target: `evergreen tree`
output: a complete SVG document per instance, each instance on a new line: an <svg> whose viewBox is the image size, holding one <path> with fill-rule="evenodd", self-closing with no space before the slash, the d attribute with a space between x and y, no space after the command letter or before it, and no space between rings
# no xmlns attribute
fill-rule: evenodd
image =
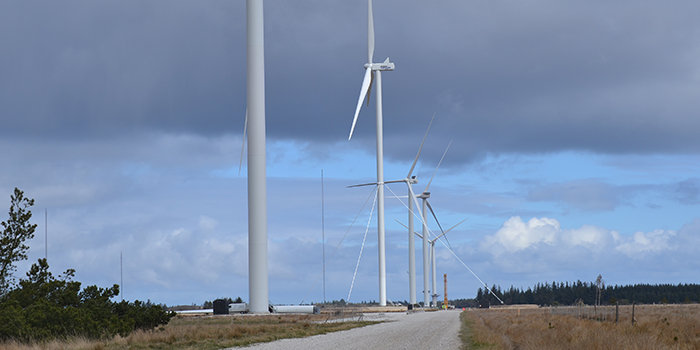
<svg viewBox="0 0 700 350"><path fill-rule="evenodd" d="M4 295L8 292L14 281L13 274L16 270L14 263L23 260L27 260L27 252L29 248L25 243L25 241L34 237L34 232L37 225L29 224L32 214L29 208L34 205L34 199L29 199L24 197L24 193L15 187L13 195L11 195L11 203L9 211L9 219L0 223L3 229L0 233L0 296Z"/></svg>

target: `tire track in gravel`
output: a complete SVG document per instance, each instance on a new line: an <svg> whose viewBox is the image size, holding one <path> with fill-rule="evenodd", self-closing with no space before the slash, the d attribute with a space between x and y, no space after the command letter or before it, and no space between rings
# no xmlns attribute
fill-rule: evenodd
<svg viewBox="0 0 700 350"><path fill-rule="evenodd" d="M457 350L462 346L458 335L460 324L459 318L460 310L442 310L441 311L391 314L384 314L385 322L360 328L297 339L284 339L268 343L257 344L247 347L229 349L275 350L324 350L385 349Z"/></svg>

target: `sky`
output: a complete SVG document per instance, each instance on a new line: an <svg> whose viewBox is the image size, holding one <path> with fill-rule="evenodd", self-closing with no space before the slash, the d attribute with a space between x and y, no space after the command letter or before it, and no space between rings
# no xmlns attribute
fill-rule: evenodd
<svg viewBox="0 0 700 350"><path fill-rule="evenodd" d="M626 0L575 2L545 1L374 0L375 62L389 57L397 68L383 75L385 179L406 177L433 114L434 119L417 166L415 192L422 192L430 179L431 203L444 229L469 218L436 244L438 281L448 274L448 298L472 298L483 284L526 288L543 282L592 281L600 274L608 285L700 282L700 136L700 24L696 19L700 4L689 0L666 3ZM238 296L248 301L246 157L239 172L246 105L245 1L7 1L0 2L0 206L16 187L35 200L33 222L38 225L27 260L19 263L16 277L22 277L32 263L46 255L54 275L73 267L82 284L106 287L123 282L121 297L177 305ZM269 297L276 304L338 300L361 301L378 300L376 212L372 212L373 187L346 188L376 179L374 94L362 110L352 141L347 140L367 58L367 2L362 0L277 0L265 2L265 26ZM407 223L405 184L390 184L386 189L387 298L394 301L409 300L407 232L397 221ZM418 281L422 281L421 244L417 244ZM453 142L437 172L436 167L449 142ZM429 229L440 232L432 218Z"/></svg>

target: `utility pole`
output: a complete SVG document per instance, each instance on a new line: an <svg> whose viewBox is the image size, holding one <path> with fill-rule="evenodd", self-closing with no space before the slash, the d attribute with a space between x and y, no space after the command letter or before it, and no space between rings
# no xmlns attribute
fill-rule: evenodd
<svg viewBox="0 0 700 350"><path fill-rule="evenodd" d="M322 207L322 232L323 254L323 266L322 264L323 270L323 296L324 304L326 303L326 299L325 268L326 261L325 260L325 213L324 208L325 204L324 199L324 192L323 173L323 169L321 169L321 173Z"/></svg>

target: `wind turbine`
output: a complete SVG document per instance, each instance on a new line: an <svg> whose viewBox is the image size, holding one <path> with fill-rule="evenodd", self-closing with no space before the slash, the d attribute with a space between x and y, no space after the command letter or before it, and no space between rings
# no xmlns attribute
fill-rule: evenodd
<svg viewBox="0 0 700 350"><path fill-rule="evenodd" d="M355 127L363 101L367 96L367 102L369 105L369 97L373 81L376 80L376 112L377 146L377 213L378 235L378 244L379 296L380 306L386 306L386 271L385 248L384 209L383 151L383 126L382 103L382 95L381 72L394 70L395 66L388 58L382 63L373 63L374 43L374 31L373 20L372 1L368 0L368 61L364 66L365 72L358 101L355 112L351 129L348 140L352 138Z"/></svg>
<svg viewBox="0 0 700 350"><path fill-rule="evenodd" d="M440 238L446 235L450 231L468 219L464 219L464 220L444 231L437 237L429 241L430 247L430 258L432 270L432 290L434 294L432 294L433 299L431 304L433 307L437 307L437 299L438 294L436 292L437 288L436 283L436 263L435 246L435 242ZM417 232L413 231L413 233L423 239L423 235ZM407 226L397 220L398 223L407 228L410 226ZM437 221L437 217L435 216L436 221L440 227L439 221Z"/></svg>
<svg viewBox="0 0 700 350"><path fill-rule="evenodd" d="M408 248L409 252L409 302L412 306L417 303L416 296L415 246L414 225L414 216L413 203L416 199L416 196L411 186L418 183L416 176L412 176L412 173L415 168L432 123L434 120L435 114L434 114L427 129L415 159L405 179L388 181L384 183L392 183L405 182L408 189L408 240L409 244Z"/></svg>
<svg viewBox="0 0 700 350"><path fill-rule="evenodd" d="M430 302L429 297L429 236L427 224L427 212L428 208L440 226L439 222L428 200L430 197L429 187L447 152L452 142L450 141L437 166L433 175L427 185L425 189L417 198L422 199L422 213L423 217L422 228L423 252L423 276L424 288L423 292L424 296L424 307L428 306Z"/></svg>
<svg viewBox="0 0 700 350"><path fill-rule="evenodd" d="M432 305L433 307L437 307L437 301L438 293L437 295L436 272L436 261L435 246L435 242L441 237L445 236L450 231L468 219L465 219L443 232L438 236L432 240L430 240L430 251L432 271L432 292L433 290L432 298L433 296Z"/></svg>

